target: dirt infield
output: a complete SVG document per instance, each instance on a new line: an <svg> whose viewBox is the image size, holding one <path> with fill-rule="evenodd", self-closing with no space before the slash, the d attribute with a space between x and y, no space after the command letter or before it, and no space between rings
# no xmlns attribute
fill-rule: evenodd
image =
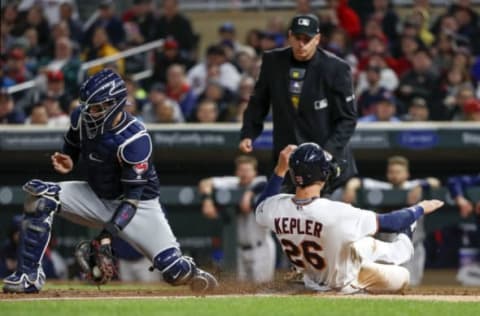
<svg viewBox="0 0 480 316"><path fill-rule="evenodd" d="M331 294L333 293L316 293L305 291L300 285L283 282L278 282L260 286L245 284L240 285L235 282L223 282L215 292L205 297L212 298L248 296L285 296L296 295L317 296L323 298L368 298L391 299L433 300L438 301L453 301L457 302L470 301L480 302L480 288L475 288L444 286L429 286L407 289L404 294L390 295L371 295L365 294L350 296ZM98 289L94 287L80 290L73 283L70 289L66 283L67 289L48 289L36 294L0 294L0 301L18 301L45 300L95 300L112 298L133 299L189 298L194 297L189 289L185 287L180 287L174 288L159 284L158 289L153 286L151 289L142 288L137 290L131 288L136 287L133 283L129 289Z"/></svg>

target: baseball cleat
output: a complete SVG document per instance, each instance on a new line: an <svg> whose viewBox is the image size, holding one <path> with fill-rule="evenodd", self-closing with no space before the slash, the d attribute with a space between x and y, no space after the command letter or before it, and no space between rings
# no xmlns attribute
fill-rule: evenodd
<svg viewBox="0 0 480 316"><path fill-rule="evenodd" d="M207 272L198 268L196 268L194 273L195 273L191 280L190 281L190 287L193 292L201 294L210 292L214 290L218 285L218 283L214 276Z"/></svg>
<svg viewBox="0 0 480 316"><path fill-rule="evenodd" d="M36 274L32 274L28 275L24 273L20 274L16 272L4 279L3 293L38 293L42 288L45 283L46 277L43 271L39 270Z"/></svg>

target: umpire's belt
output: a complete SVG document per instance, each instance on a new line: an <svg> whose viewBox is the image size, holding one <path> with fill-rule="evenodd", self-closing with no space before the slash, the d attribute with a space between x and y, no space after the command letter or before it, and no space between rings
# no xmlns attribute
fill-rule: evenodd
<svg viewBox="0 0 480 316"><path fill-rule="evenodd" d="M255 244L247 244L239 245L238 247L242 250L250 250L254 248L256 248L262 246L263 242L261 241L259 241Z"/></svg>

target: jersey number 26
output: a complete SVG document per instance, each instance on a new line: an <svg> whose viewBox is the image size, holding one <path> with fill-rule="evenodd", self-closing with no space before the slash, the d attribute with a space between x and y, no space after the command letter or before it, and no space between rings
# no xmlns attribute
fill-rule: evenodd
<svg viewBox="0 0 480 316"><path fill-rule="evenodd" d="M298 267L305 268L305 264L304 260L316 269L321 271L325 266L325 261L318 253L323 249L320 245L313 241L305 240L298 245L287 239L281 239L280 241L290 261Z"/></svg>

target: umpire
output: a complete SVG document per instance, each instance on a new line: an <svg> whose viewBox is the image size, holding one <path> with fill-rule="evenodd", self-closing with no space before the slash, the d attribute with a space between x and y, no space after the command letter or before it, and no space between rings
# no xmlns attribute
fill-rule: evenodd
<svg viewBox="0 0 480 316"><path fill-rule="evenodd" d="M297 15L292 20L288 35L289 47L264 52L260 74L244 114L239 147L242 152L248 153L253 150L253 140L261 134L264 120L272 105L273 125L273 159L276 160L281 150L288 144L300 144L306 142L315 142L331 153L340 164L342 172L322 194L330 193L358 172L348 143L356 127L357 114L350 67L345 61L318 47L320 41L319 22L313 15Z"/></svg>

